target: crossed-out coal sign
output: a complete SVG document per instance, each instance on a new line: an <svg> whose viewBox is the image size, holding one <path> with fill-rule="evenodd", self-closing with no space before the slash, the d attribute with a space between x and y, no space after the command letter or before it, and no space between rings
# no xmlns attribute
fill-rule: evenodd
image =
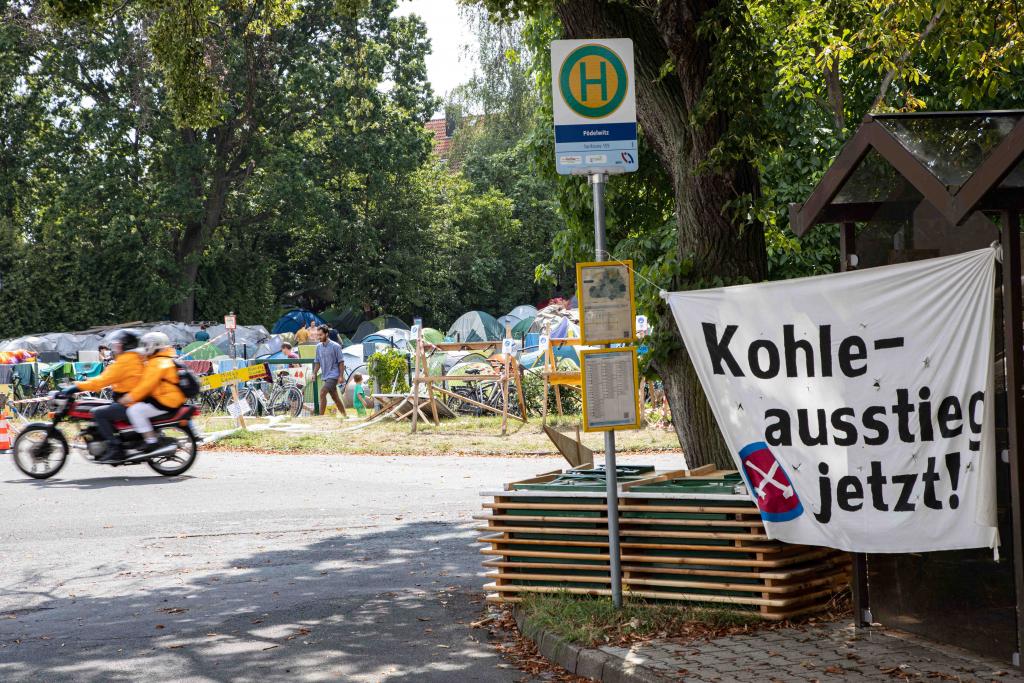
<svg viewBox="0 0 1024 683"><path fill-rule="evenodd" d="M994 250L986 249L955 256L820 277L666 295L719 424L772 538L857 552L907 552L996 546L992 407Z"/></svg>

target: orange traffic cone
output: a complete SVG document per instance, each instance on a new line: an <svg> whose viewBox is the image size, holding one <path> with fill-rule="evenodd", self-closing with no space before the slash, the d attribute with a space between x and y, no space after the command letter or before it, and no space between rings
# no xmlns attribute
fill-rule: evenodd
<svg viewBox="0 0 1024 683"><path fill-rule="evenodd" d="M11 436L11 432L8 421L2 417L0 417L0 451L10 450L12 446Z"/></svg>

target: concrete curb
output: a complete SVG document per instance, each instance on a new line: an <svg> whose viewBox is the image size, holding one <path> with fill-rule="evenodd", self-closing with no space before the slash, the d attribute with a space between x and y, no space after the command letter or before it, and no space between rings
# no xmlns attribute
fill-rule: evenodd
<svg viewBox="0 0 1024 683"><path fill-rule="evenodd" d="M579 646L568 641L531 623L522 609L517 607L512 610L519 630L522 635L535 643L541 655L577 675L606 683L669 683L677 680L651 668L630 663L620 657L606 653L598 649Z"/></svg>

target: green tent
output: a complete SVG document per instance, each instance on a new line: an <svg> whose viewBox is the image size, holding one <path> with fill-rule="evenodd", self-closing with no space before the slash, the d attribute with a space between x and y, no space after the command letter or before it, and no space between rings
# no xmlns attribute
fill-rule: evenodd
<svg viewBox="0 0 1024 683"><path fill-rule="evenodd" d="M226 354L215 345L204 341L195 341L184 348L178 356L188 360L210 360Z"/></svg>
<svg viewBox="0 0 1024 683"><path fill-rule="evenodd" d="M504 329L493 316L481 311L471 311L464 314L454 322L446 335L461 342L498 341L504 337Z"/></svg>
<svg viewBox="0 0 1024 683"><path fill-rule="evenodd" d="M424 328L422 332L423 338L426 341L435 344L443 343L445 340L444 334L437 330L432 328Z"/></svg>
<svg viewBox="0 0 1024 683"><path fill-rule="evenodd" d="M530 316L515 324L512 329L512 336L516 339L520 339L530 332L530 329L535 319L535 316Z"/></svg>

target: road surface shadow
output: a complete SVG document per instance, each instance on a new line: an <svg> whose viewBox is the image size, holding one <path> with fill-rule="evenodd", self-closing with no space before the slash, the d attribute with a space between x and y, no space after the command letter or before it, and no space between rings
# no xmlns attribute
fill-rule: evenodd
<svg viewBox="0 0 1024 683"><path fill-rule="evenodd" d="M509 669L487 643L488 632L469 626L484 610L476 535L471 526L420 521L370 533L323 531L314 541L300 535L289 546L266 551L261 544L288 542L291 532L269 532L253 535L153 537L120 567L103 567L110 581L99 578L72 597L58 587L24 587L30 577L8 577L8 600L19 590L33 590L24 610L0 613L0 680L103 682L139 680L254 681L301 680L387 681L521 681L523 673ZM209 569L174 559L205 550L228 547L228 552Z"/></svg>
<svg viewBox="0 0 1024 683"><path fill-rule="evenodd" d="M193 479L191 475L183 475L175 477L167 477L159 475L141 476L126 476L130 470L125 470L125 474L105 477L76 479L66 479L54 478L46 480L38 480L29 478L4 481L8 484L25 484L39 487L77 489L83 490L103 489L113 487L128 486L169 485Z"/></svg>

